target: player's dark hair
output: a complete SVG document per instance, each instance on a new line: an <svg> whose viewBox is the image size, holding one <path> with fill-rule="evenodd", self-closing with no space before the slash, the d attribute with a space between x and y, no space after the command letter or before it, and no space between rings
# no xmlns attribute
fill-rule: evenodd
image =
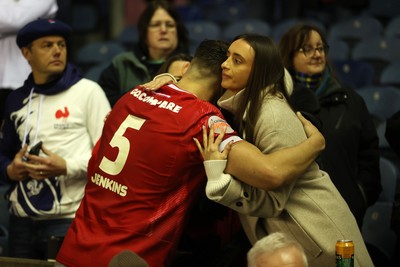
<svg viewBox="0 0 400 267"><path fill-rule="evenodd" d="M221 65L227 58L228 43L224 41L218 40L203 40L196 49L192 63L197 65L200 69L214 74L218 74L220 79L222 70Z"/></svg>
<svg viewBox="0 0 400 267"><path fill-rule="evenodd" d="M221 84L222 76L222 69L221 65L227 58L227 53L229 45L227 42L220 40L205 40L200 43L195 52L194 57L191 64L196 66L196 67L203 77L214 77L219 85ZM223 94L223 90L220 86L218 91L210 102L216 104L217 99Z"/></svg>
<svg viewBox="0 0 400 267"><path fill-rule="evenodd" d="M177 53L179 54L174 54L169 56L165 61L158 71L157 74L167 73L169 69L170 66L176 61L184 61L191 62L193 58L193 56L189 54L183 53Z"/></svg>

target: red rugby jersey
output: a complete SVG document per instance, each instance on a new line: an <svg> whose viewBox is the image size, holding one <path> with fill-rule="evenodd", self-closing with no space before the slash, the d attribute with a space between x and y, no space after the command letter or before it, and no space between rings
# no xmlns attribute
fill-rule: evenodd
<svg viewBox="0 0 400 267"><path fill-rule="evenodd" d="M118 101L106 120L102 135L89 162L87 183L84 198L57 257L57 261L69 266L107 266L112 257L123 250L130 249L146 260L151 267L164 266L176 247L189 209L206 183L206 177L201 156L192 137L202 140L202 126L212 122L216 125L227 125L218 108L173 85L168 85L155 92L147 92L137 88L126 94ZM229 126L222 147L231 140L241 140Z"/></svg>

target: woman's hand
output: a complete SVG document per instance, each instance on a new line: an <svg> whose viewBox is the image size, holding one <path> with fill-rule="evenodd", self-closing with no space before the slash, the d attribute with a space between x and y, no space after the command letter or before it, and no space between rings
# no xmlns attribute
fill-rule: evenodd
<svg viewBox="0 0 400 267"><path fill-rule="evenodd" d="M153 80L147 83L140 85L140 86L146 90L151 91L155 91L167 84L169 84L177 82L176 80L171 74L167 73L163 73L156 76L155 76Z"/></svg>
<svg viewBox="0 0 400 267"><path fill-rule="evenodd" d="M219 146L221 143L223 139L226 129L226 127L222 129L222 132L218 135L216 139L215 138L214 129L214 125L211 125L209 134L207 134L207 131L205 126L202 127L203 135L203 146L201 146L201 145L197 138L193 138L204 160L226 160L231 149L232 145L233 142L229 142L221 153L219 150Z"/></svg>

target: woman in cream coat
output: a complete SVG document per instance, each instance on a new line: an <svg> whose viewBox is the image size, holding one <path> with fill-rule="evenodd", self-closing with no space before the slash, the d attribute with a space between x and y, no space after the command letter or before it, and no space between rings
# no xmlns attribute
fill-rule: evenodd
<svg viewBox="0 0 400 267"><path fill-rule="evenodd" d="M229 165L226 160L209 160L225 157L229 151L222 153L211 153L217 145L210 134L211 139L204 141L205 149L200 148L205 160L205 164L208 180L206 191L209 198L239 212L242 224L247 235L252 244L269 233L283 232L299 242L303 246L311 267L335 266L335 244L338 239L352 239L355 245L354 266L369 267L373 265L354 217L338 191L331 181L328 174L320 170L316 162L298 180L289 182L277 190L259 189L246 184L223 172L229 173ZM292 146L305 140L306 136L301 123L287 101L289 92L284 89L293 87L290 78L284 68L277 47L270 38L253 34L238 36L229 48L227 61L222 64L223 72L222 87L228 90L218 102L219 106L234 114L236 127L246 140L252 142L266 154L282 148Z"/></svg>

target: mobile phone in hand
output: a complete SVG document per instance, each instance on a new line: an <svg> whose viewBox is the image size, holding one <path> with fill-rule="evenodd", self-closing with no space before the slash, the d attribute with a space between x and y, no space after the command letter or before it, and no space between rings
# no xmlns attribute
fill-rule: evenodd
<svg viewBox="0 0 400 267"><path fill-rule="evenodd" d="M39 155L40 150L42 146L42 141L40 141L32 147L31 148L28 153L32 155ZM24 156L23 159L24 161L28 161L28 158Z"/></svg>

